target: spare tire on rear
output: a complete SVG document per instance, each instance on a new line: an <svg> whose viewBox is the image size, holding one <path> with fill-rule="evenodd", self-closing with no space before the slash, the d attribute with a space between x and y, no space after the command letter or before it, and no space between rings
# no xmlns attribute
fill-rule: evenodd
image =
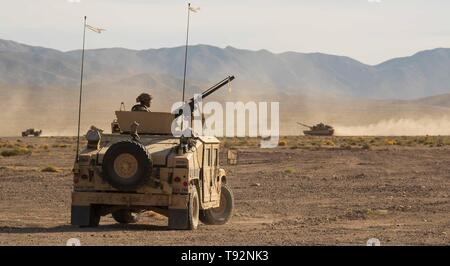
<svg viewBox="0 0 450 266"><path fill-rule="evenodd" d="M108 183L113 187L119 190L132 191L137 189L150 180L153 164L151 158L151 156L143 145L135 141L122 141L111 145L104 155L102 166L103 176Z"/></svg>

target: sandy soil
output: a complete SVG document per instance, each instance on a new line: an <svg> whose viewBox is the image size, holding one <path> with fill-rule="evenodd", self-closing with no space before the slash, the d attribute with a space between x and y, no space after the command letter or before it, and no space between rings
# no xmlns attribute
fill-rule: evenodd
<svg viewBox="0 0 450 266"><path fill-rule="evenodd" d="M111 217L103 217L100 226L94 229L80 229L70 226L70 194L72 187L71 169L74 158L73 138L30 138L22 140L22 144L33 145L33 154L8 157L0 157L0 245L65 245L68 239L75 237L81 240L82 245L348 245L364 245L369 238L379 238L382 245L450 245L450 147L409 147L378 147L370 150L352 149L296 149L282 148L267 150L243 147L240 151L240 164L236 166L227 166L229 183L234 191L236 206L235 214L229 224L222 226L211 226L201 225L197 231L171 231L166 228L167 219L153 213L145 213L139 224L124 226L115 224ZM40 171L50 165L55 166L60 172L50 173ZM17 142L15 138L3 138L2 141Z"/></svg>

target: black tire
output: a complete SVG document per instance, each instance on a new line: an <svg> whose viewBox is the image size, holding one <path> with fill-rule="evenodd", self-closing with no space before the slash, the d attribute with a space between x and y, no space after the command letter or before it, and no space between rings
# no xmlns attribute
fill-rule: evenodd
<svg viewBox="0 0 450 266"><path fill-rule="evenodd" d="M151 156L143 145L134 141L124 141L113 144L104 155L103 163L102 164L103 176L108 183L113 187L119 190L126 191L132 191L137 189L150 180L153 164L151 158ZM116 160L120 160L117 163Z"/></svg>
<svg viewBox="0 0 450 266"><path fill-rule="evenodd" d="M232 216L234 208L234 197L231 189L224 183L222 183L221 192L221 196L220 205L218 208L203 210L200 213L200 219L204 224L211 225L221 225L225 224L229 221Z"/></svg>
<svg viewBox="0 0 450 266"><path fill-rule="evenodd" d="M200 204L197 187L193 184L191 186L191 192L189 197L188 214L188 221L189 223L188 228L189 230L193 230L197 229L199 222Z"/></svg>
<svg viewBox="0 0 450 266"><path fill-rule="evenodd" d="M121 224L126 224L137 223L139 220L139 215L136 213L129 211L131 210L125 209L121 209L116 211L115 210L112 214L112 218L113 216L114 220Z"/></svg>

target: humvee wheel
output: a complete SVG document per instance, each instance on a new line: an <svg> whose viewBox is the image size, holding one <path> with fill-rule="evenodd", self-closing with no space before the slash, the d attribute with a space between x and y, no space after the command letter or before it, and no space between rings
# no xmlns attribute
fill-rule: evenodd
<svg viewBox="0 0 450 266"><path fill-rule="evenodd" d="M197 229L199 222L199 217L200 205L199 198L196 186L195 185L191 185L191 191L189 199L188 211L189 227L188 229L193 230Z"/></svg>
<svg viewBox="0 0 450 266"><path fill-rule="evenodd" d="M99 214L93 214L88 225L84 226L81 227L95 227L99 226L101 217Z"/></svg>
<svg viewBox="0 0 450 266"><path fill-rule="evenodd" d="M136 223L139 221L139 215L136 213L129 211L131 210L125 209L122 209L112 212L112 216L114 219L116 221L121 224L125 224Z"/></svg>
<svg viewBox="0 0 450 266"><path fill-rule="evenodd" d="M117 189L124 191L135 190L147 182L150 178L152 167L152 161L150 155L142 144L134 141L123 141L114 144L108 149L104 156L102 168L104 177L110 185Z"/></svg>
<svg viewBox="0 0 450 266"><path fill-rule="evenodd" d="M221 189L221 195L220 204L218 208L203 210L200 213L200 219L204 224L213 225L222 225L228 222L232 215L234 207L234 198L233 194L231 190L227 185L223 183Z"/></svg>
<svg viewBox="0 0 450 266"><path fill-rule="evenodd" d="M189 195L189 200L187 208L183 209L169 209L169 228L177 230L193 230L197 229L199 222L199 215L200 203L199 199L198 192L196 185L192 184L191 187L191 192Z"/></svg>

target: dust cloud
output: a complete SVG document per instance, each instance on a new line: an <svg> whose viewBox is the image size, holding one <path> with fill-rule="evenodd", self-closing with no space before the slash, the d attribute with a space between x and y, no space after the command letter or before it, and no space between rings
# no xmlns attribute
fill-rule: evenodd
<svg viewBox="0 0 450 266"><path fill-rule="evenodd" d="M409 118L397 119L391 119L383 120L379 122L362 126L335 126L336 135L341 136L411 136L434 135L450 135L450 117L446 116L439 118L427 118L413 119Z"/></svg>
<svg viewBox="0 0 450 266"><path fill-rule="evenodd" d="M343 101L320 99L289 97L250 95L245 96L241 94L233 95L241 101L279 101L281 105L280 120L281 135L301 135L304 128L297 126L297 120L311 125L321 122L329 124L335 128L336 135L341 136L408 136L431 135L450 135L450 112L450 108L419 105L412 103L403 104L384 102ZM21 132L28 128L43 129L43 136L75 136L77 132L78 108L78 90L74 89L67 90L59 88L12 89L0 88L0 101L6 106L0 112L0 136L20 136ZM115 118L114 111L119 109L120 102L124 101L128 111L134 103L135 95L141 92L142 88L110 88L106 91L88 87L84 94L83 109L81 123L81 134L85 133L91 125L104 129L106 133L110 132L110 123ZM155 95L159 96L152 106L152 110L166 112L175 99L166 93L155 90ZM235 101L236 99L215 95L210 100L225 101Z"/></svg>

